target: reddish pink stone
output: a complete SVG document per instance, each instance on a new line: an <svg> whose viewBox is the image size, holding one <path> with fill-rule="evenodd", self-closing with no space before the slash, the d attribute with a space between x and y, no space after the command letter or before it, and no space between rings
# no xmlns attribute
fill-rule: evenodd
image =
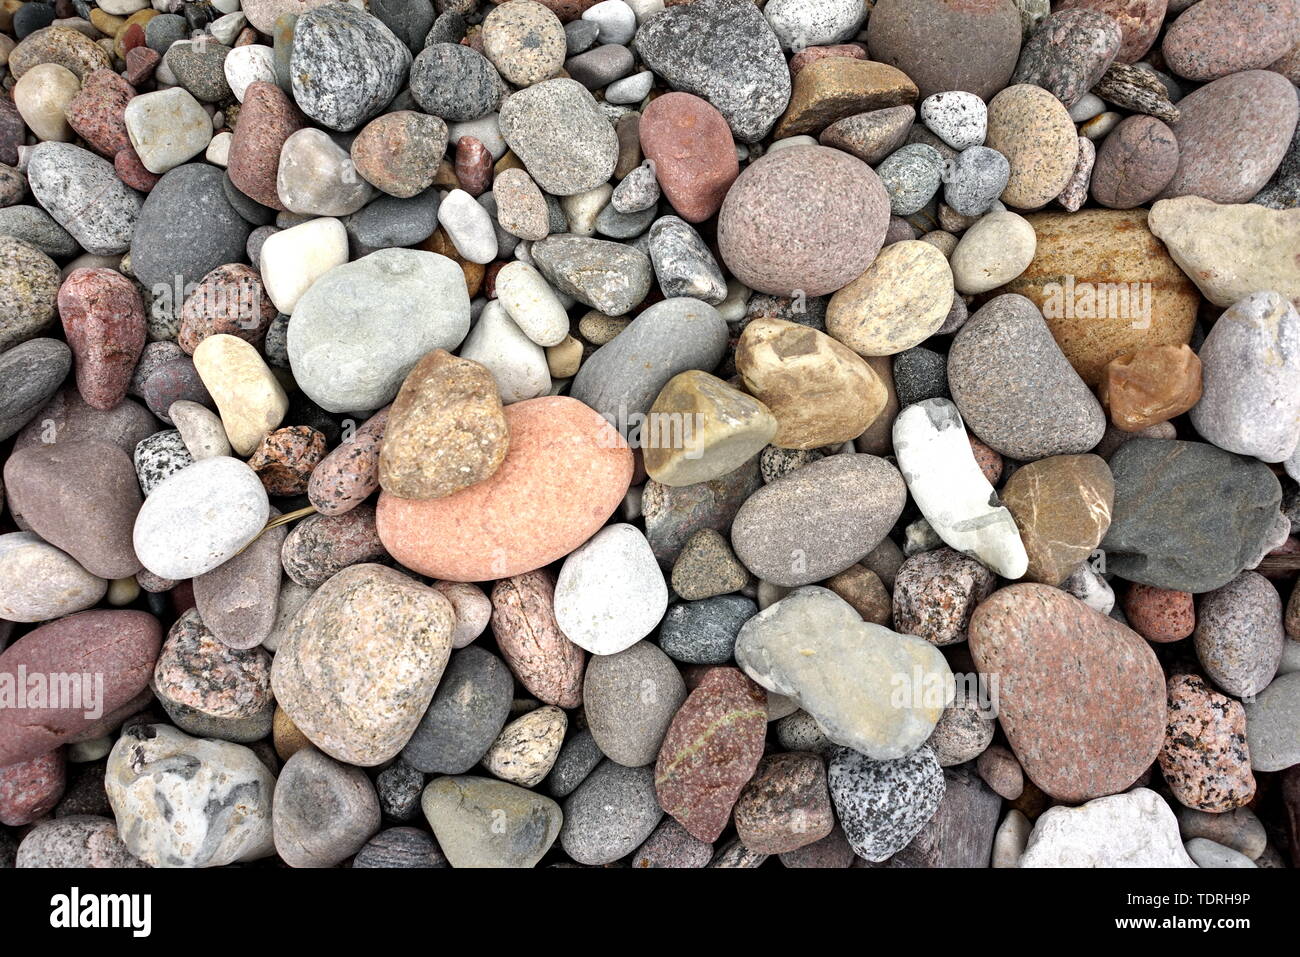
<svg viewBox="0 0 1300 957"><path fill-rule="evenodd" d="M720 667L709 670L675 715L660 750L655 769L655 784L660 806L697 839L708 842L716 840L728 824L732 809L746 783L752 778L763 754L767 723L766 692L736 668Z"/></svg>
<svg viewBox="0 0 1300 957"><path fill-rule="evenodd" d="M582 704L582 693L586 656L584 650L569 640L559 627L554 614L554 577L544 569L506 578L496 583L491 593L491 626L501 652L512 672L528 692L545 703L564 708L575 708Z"/></svg>
<svg viewBox="0 0 1300 957"><path fill-rule="evenodd" d="M185 300L181 310L178 344L184 352L190 355L204 339L217 334L230 334L254 344L260 343L277 313L274 304L265 293L259 273L248 265L232 263L220 266L207 274Z"/></svg>
<svg viewBox="0 0 1300 957"><path fill-rule="evenodd" d="M29 824L51 812L64 793L66 782L66 764L62 751L57 749L40 756L0 769L0 824L15 827Z"/></svg>
<svg viewBox="0 0 1300 957"><path fill-rule="evenodd" d="M1132 583L1123 598L1123 611L1131 627L1149 641L1162 643L1180 640L1192 634L1195 627L1195 611L1193 598L1190 592L1165 589L1138 583Z"/></svg>
<svg viewBox="0 0 1300 957"><path fill-rule="evenodd" d="M717 213L731 185L740 173L731 132L722 114L705 100L687 93L675 92L654 99L640 119L640 143L645 156L654 163L656 176L664 193L682 218L690 222L700 222Z"/></svg>
<svg viewBox="0 0 1300 957"><path fill-rule="evenodd" d="M1256 783L1252 771L1246 732L1246 716L1242 704L1213 690L1198 675L1178 675L1168 681L1168 725L1163 746L1158 758L1161 769L1176 798L1184 805L1202 811L1221 813L1248 804L1255 795Z"/></svg>
<svg viewBox="0 0 1300 957"><path fill-rule="evenodd" d="M269 494L277 496L301 495L306 489L312 471L325 455L326 446L324 435L308 426L292 426L275 430L264 437L248 461L248 465L257 473Z"/></svg>
<svg viewBox="0 0 1300 957"><path fill-rule="evenodd" d="M310 501L323 515L339 515L351 510L365 500L379 487L378 460L390 408L386 406L355 430L355 434L332 451L315 467L309 480L307 492Z"/></svg>
<svg viewBox="0 0 1300 957"><path fill-rule="evenodd" d="M505 407L511 446L501 467L489 479L436 500L405 500L381 492L378 508L379 538L398 561L423 575L454 581L481 581L503 578L540 568L569 554L596 532L619 506L632 479L633 457L625 441L604 418L583 403L568 397L553 396L526 400Z"/></svg>
<svg viewBox="0 0 1300 957"><path fill-rule="evenodd" d="M128 146L117 153L114 158L114 167L119 179L129 187L144 192L149 192L154 188L161 177L145 168L134 148Z"/></svg>
<svg viewBox="0 0 1300 957"><path fill-rule="evenodd" d="M830 57L845 57L863 60L868 58L865 48L859 44L848 43L836 45L808 47L794 54L789 61L789 67L792 79L805 67L818 60Z"/></svg>
<svg viewBox="0 0 1300 957"><path fill-rule="evenodd" d="M121 37L122 46L124 53L128 54L133 50L144 46L146 42L145 30L139 22L131 24L126 28ZM129 65L129 55L127 59Z"/></svg>
<svg viewBox="0 0 1300 957"><path fill-rule="evenodd" d="M471 136L464 136L457 142L455 158L455 172L462 189L475 197L480 196L487 188L491 180L493 163L490 151L477 139Z"/></svg>
<svg viewBox="0 0 1300 957"><path fill-rule="evenodd" d="M90 675L92 679L74 684L92 692L79 702L63 699L33 703L29 696L26 707L0 708L0 767L20 763L51 751L80 732L96 726L146 689L161 645L162 630L157 619L145 612L126 610L91 610L62 618L31 631L0 654L0 673L15 687L31 688L33 675ZM19 675L25 676L26 686L19 685ZM89 708L88 697L97 698Z"/></svg>
<svg viewBox="0 0 1300 957"><path fill-rule="evenodd" d="M146 338L146 323L143 302L134 284L120 273L106 268L76 269L66 279L58 293L58 305L66 338L74 356L78 390L87 404L101 410L111 409L124 398Z"/></svg>
<svg viewBox="0 0 1300 957"><path fill-rule="evenodd" d="M132 84L138 86L152 77L161 58L160 54L145 46L138 46L127 51L125 56L126 68L126 80Z"/></svg>
<svg viewBox="0 0 1300 957"><path fill-rule="evenodd" d="M1087 9L1112 17L1118 24L1121 30L1122 42L1115 61L1122 64L1135 63L1150 50L1166 18L1167 0L1061 0L1056 10Z"/></svg>
<svg viewBox="0 0 1300 957"><path fill-rule="evenodd" d="M287 94L273 83L253 82L247 89L230 146L227 171L233 184L247 196L272 209L283 211L285 207L278 197L277 180L280 153L286 139L305 125L302 116Z"/></svg>
<svg viewBox="0 0 1300 957"><path fill-rule="evenodd" d="M16 166L18 161L18 147L24 143L26 127L15 105L8 95L0 96L0 163L10 166Z"/></svg>
<svg viewBox="0 0 1300 957"><path fill-rule="evenodd" d="M66 108L66 114L69 125L93 149L105 157L113 157L121 150L131 146L124 118L125 108L137 91L121 76L110 69L99 69L87 76L80 91L70 100Z"/></svg>
<svg viewBox="0 0 1300 957"><path fill-rule="evenodd" d="M976 461L988 482L996 486L1001 476L1003 469L1003 463L1001 455L972 435L968 435L969 442Z"/></svg>
<svg viewBox="0 0 1300 957"><path fill-rule="evenodd" d="M563 22L568 22L579 18L584 12L595 4L599 0L538 0L543 5L550 9ZM493 0L494 5L504 0Z"/></svg>

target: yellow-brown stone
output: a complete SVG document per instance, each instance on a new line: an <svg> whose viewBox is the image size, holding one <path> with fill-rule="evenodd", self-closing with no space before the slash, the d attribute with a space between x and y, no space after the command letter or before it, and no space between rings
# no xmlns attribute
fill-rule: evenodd
<svg viewBox="0 0 1300 957"><path fill-rule="evenodd" d="M645 468L650 477L663 485L679 487L713 480L729 473L763 450L777 432L777 419L763 403L706 372L690 370L673 377L660 392L652 407L641 437Z"/></svg>
<svg viewBox="0 0 1300 957"><path fill-rule="evenodd" d="M1001 493L1002 502L1011 513L1020 532L1029 560L1025 580L1056 586L1078 568L1098 546L1110 526L1114 494L1114 482L1108 464L1096 454L1050 456L1020 467L1011 475Z"/></svg>
<svg viewBox="0 0 1300 957"><path fill-rule="evenodd" d="M903 72L887 64L844 57L827 57L804 67L795 77L790 101L785 113L778 122L774 134L777 139L806 134L816 135L833 122L854 114L913 103L918 95L917 87Z"/></svg>
<svg viewBox="0 0 1300 957"><path fill-rule="evenodd" d="M1191 409L1200 399L1202 392L1201 361L1189 345L1149 347L1117 357L1107 364L1099 383L1098 394L1114 425L1124 431L1135 432L1166 421Z"/></svg>
<svg viewBox="0 0 1300 957"><path fill-rule="evenodd" d="M764 403L777 418L778 428L771 444L786 448L809 449L845 442L861 435L886 406L887 390L876 374L862 358L831 337L807 326L772 318L759 318L748 323L737 344L735 363L747 391Z"/></svg>
<svg viewBox="0 0 1300 957"><path fill-rule="evenodd" d="M862 274L832 296L827 307L826 328L828 334L863 356L888 356L897 354L923 342L940 328L950 311L954 294L953 275L946 256L936 247L920 240L907 240L885 246Z"/></svg>
<svg viewBox="0 0 1300 957"><path fill-rule="evenodd" d="M851 605L865 621L892 628L892 602L890 594L877 574L859 563L823 582L823 586L834 592Z"/></svg>
<svg viewBox="0 0 1300 957"><path fill-rule="evenodd" d="M1096 387L1107 364L1115 357L1150 346L1186 344L1190 339L1200 299L1196 287L1178 267L1159 240L1147 229L1147 210L1092 210L1069 213L1038 213L1025 216L1037 235L1037 247L1032 263L1000 291L1025 295L1039 307L1060 349L1085 382Z"/></svg>

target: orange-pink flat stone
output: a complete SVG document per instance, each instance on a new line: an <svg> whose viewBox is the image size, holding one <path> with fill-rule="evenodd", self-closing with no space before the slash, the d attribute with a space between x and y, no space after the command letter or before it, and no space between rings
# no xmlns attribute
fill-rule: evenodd
<svg viewBox="0 0 1300 957"><path fill-rule="evenodd" d="M621 435L600 415L577 399L557 396L531 399L504 407L510 438L509 452L497 472L484 481L441 499L408 501L382 492L376 513L379 537L392 556L405 566L424 575L452 581L481 581L505 578L540 568L569 554L597 531L620 504L633 478L633 455Z"/></svg>

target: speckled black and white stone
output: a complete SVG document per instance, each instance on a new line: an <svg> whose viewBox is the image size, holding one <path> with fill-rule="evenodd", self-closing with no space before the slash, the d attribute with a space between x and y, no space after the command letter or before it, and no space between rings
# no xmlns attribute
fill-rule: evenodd
<svg viewBox="0 0 1300 957"><path fill-rule="evenodd" d="M930 747L924 746L907 757L885 761L875 761L854 750L842 748L830 759L828 781L833 803L846 837L857 855L873 862L884 861L907 845L936 813L945 791L945 780L937 757Z"/></svg>
<svg viewBox="0 0 1300 957"><path fill-rule="evenodd" d="M945 164L942 154L932 146L920 143L913 143L900 148L880 163L876 170L889 196L891 213L898 216L909 216L924 208L936 194L941 184Z"/></svg>
<svg viewBox="0 0 1300 957"><path fill-rule="evenodd" d="M951 147L959 151L974 146L983 144L987 128L987 106L976 94L965 91L950 91L932 94L921 103L920 118L927 128Z"/></svg>
<svg viewBox="0 0 1300 957"><path fill-rule="evenodd" d="M651 208L658 202L661 194L653 165L648 160L631 171L615 188L611 197L610 204L617 212L627 214Z"/></svg>
<svg viewBox="0 0 1300 957"><path fill-rule="evenodd" d="M454 43L436 43L424 48L411 66L410 87L412 95L423 110L452 123L477 119L497 110L506 92L505 83L487 58L469 47Z"/></svg>
<svg viewBox="0 0 1300 957"><path fill-rule="evenodd" d="M980 216L991 209L1006 186L1010 173L1009 162L1002 153L984 146L972 146L963 151L947 165L943 173L944 190L943 197L945 203L962 216Z"/></svg>
<svg viewBox="0 0 1300 957"><path fill-rule="evenodd" d="M659 218L650 229L649 238L650 256L659 285L665 298L687 296L715 305L721 303L727 296L726 281L714 257L698 233L681 218L669 215Z"/></svg>
<svg viewBox="0 0 1300 957"><path fill-rule="evenodd" d="M144 495L148 496L155 487L167 478L192 464L193 460L178 430L173 429L158 432L142 440L137 444L133 456L137 477Z"/></svg>
<svg viewBox="0 0 1300 957"><path fill-rule="evenodd" d="M759 611L755 602L744 596L731 594L694 601L676 603L670 607L660 627L659 644L663 651L676 661L688 664L726 664L732 659L736 637L744 623Z"/></svg>
<svg viewBox="0 0 1300 957"><path fill-rule="evenodd" d="M618 139L613 127L600 112L591 93L572 79L558 78L541 82L509 96L501 106L499 117L501 134L541 189L556 196L574 195L607 183L614 170L618 157Z"/></svg>
<svg viewBox="0 0 1300 957"><path fill-rule="evenodd" d="M32 148L27 169L28 184L36 200L87 252L97 255L111 255L125 252L129 248L141 212L142 202L140 194L126 186L118 177L112 164L89 151L68 143L42 142Z"/></svg>
<svg viewBox="0 0 1300 957"><path fill-rule="evenodd" d="M425 781L424 774L401 759L379 773L376 778L376 788L381 809L385 817L399 821L409 821L415 819L420 809L420 800Z"/></svg>
<svg viewBox="0 0 1300 957"><path fill-rule="evenodd" d="M308 11L296 21L290 70L293 98L307 116L332 129L343 131L353 129L380 112L400 90L412 61L410 50L380 19L344 4L327 4Z"/></svg>

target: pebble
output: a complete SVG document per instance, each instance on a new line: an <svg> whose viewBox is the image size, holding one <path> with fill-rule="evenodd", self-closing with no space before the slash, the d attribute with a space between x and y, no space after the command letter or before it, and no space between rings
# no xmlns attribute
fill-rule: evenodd
<svg viewBox="0 0 1300 957"><path fill-rule="evenodd" d="M641 767L654 763L674 715L687 697L687 690L677 669L667 655L652 643L640 640L617 654L593 656L588 663L583 684L583 704L592 738L599 751L615 762L627 767Z"/></svg>
<svg viewBox="0 0 1300 957"><path fill-rule="evenodd" d="M504 409L511 443L505 460L491 478L448 498L428 501L401 500L382 493L378 509L379 536L396 559L415 571L441 579L471 581L505 578L542 567L572 552L601 526L620 504L632 477L632 456L627 446L608 423L581 402L568 397L543 397L511 404Z"/></svg>
<svg viewBox="0 0 1300 957"><path fill-rule="evenodd" d="M203 339L194 349L194 366L216 405L231 446L237 455L250 455L270 432L280 424L288 409L288 399L278 382L254 347L242 338L226 334L217 334Z"/></svg>
<svg viewBox="0 0 1300 957"><path fill-rule="evenodd" d="M563 825L560 832L560 844L568 855L577 863L597 866L611 863L628 855L645 841L658 825L663 813L656 798L654 773L648 768L627 768L606 760L592 772L565 801Z"/></svg>
<svg viewBox="0 0 1300 957"><path fill-rule="evenodd" d="M653 775L654 793L662 810L677 820L694 838L710 843L717 839L728 824L734 804L760 762L767 723L764 691L735 668L719 667L708 670L674 716L659 753Z"/></svg>
<svg viewBox="0 0 1300 957"><path fill-rule="evenodd" d="M959 90L929 95L921 104L919 111L922 122L954 150L963 151L971 147L984 144L987 126L987 107L983 100L975 94Z"/></svg>
<svg viewBox="0 0 1300 957"><path fill-rule="evenodd" d="M1010 165L1010 177L1000 197L1007 205L1023 209L1036 209L1045 205L1064 189L1075 169L1078 151L1076 130L1060 100L1042 87L1021 83L1006 88L989 101L986 146L1005 155Z"/></svg>
<svg viewBox="0 0 1300 957"><path fill-rule="evenodd" d="M1297 728L1300 724L1300 673L1292 672L1275 677L1258 695L1253 701L1245 701L1246 728L1251 764L1256 771L1282 771L1300 761L1300 750L1297 746Z"/></svg>
<svg viewBox="0 0 1300 957"><path fill-rule="evenodd" d="M42 63L29 70L14 84L12 96L14 104L26 125L40 140L67 142L73 139L73 132L64 113L81 90L79 78L66 68L55 63Z"/></svg>
<svg viewBox="0 0 1300 957"><path fill-rule="evenodd" d="M664 216L655 221L648 234L649 254L661 292L666 298L689 297L714 305L720 304L727 296L726 281L712 254L698 233L686 222L675 216Z"/></svg>
<svg viewBox="0 0 1300 957"><path fill-rule="evenodd" d="M837 444L856 438L887 408L888 394L884 383L871 366L845 346L829 336L801 324L773 318L758 318L748 323L736 347L736 369L748 391L767 406L777 420L778 429L771 442L783 448L808 449Z"/></svg>
<svg viewBox="0 0 1300 957"><path fill-rule="evenodd" d="M359 851L380 827L380 807L374 787L361 769L339 763L314 748L308 747L298 751L285 763L276 782L272 817L277 855L291 867L333 867Z"/></svg>
<svg viewBox="0 0 1300 957"><path fill-rule="evenodd" d="M923 98L939 92L962 90L973 93L985 101L1007 86L1017 62L1021 38L1021 17L1014 3L992 3L956 7L938 0L883 0L872 9L867 28L867 44L874 58L902 69L916 84Z"/></svg>
<svg viewBox="0 0 1300 957"><path fill-rule="evenodd" d="M892 592L892 626L899 634L915 635L938 647L966 640L970 618L976 606L991 594L996 586L996 576L980 563L945 546L908 557L899 567Z"/></svg>
<svg viewBox="0 0 1300 957"><path fill-rule="evenodd" d="M31 532L17 531L0 535L0 610L0 617L17 622L41 622L58 618L93 607L105 594L109 585L104 579L89 573L68 554L49 544Z"/></svg>
<svg viewBox="0 0 1300 957"><path fill-rule="evenodd" d="M314 282L295 305L288 338L290 359L296 382L313 401L329 412L378 409L393 399L407 373L421 356L436 348L456 348L469 329L469 302L462 271L447 257L417 250L385 249L334 268ZM350 316L348 338L340 339L334 332L343 316Z"/></svg>
<svg viewBox="0 0 1300 957"><path fill-rule="evenodd" d="M1038 25L1021 50L1019 62L1011 82L1039 86L1056 96L1068 110L1088 91L1092 89L1111 64L1120 50L1122 39L1120 24L1109 14L1088 9L1066 9L1050 14Z"/></svg>
<svg viewBox="0 0 1300 957"><path fill-rule="evenodd" d="M968 295L991 291L1019 277L1033 262L1037 246L1037 238L1033 226L1024 218L1009 210L988 212L963 233L949 260L956 291Z"/></svg>
<svg viewBox="0 0 1300 957"><path fill-rule="evenodd" d="M1179 837L1177 821L1169 807L1156 793L1146 788L1136 788L1126 793L1096 798L1078 807L1052 807L1040 816L1035 823L1018 866L1023 868L1088 867L1154 867L1187 868L1196 866L1183 847Z"/></svg>
<svg viewBox="0 0 1300 957"><path fill-rule="evenodd" d="M650 288L652 269L649 257L637 248L604 240L570 235L553 235L533 244L530 251L535 266L556 290L598 310L608 316L621 316L643 302Z"/></svg>
<svg viewBox="0 0 1300 957"><path fill-rule="evenodd" d="M1089 186L1092 196L1100 205L1115 209L1132 209L1148 203L1163 191L1178 169L1179 159L1178 141L1171 129L1163 121L1151 116L1138 115L1125 118L1098 146Z"/></svg>
<svg viewBox="0 0 1300 957"><path fill-rule="evenodd" d="M1026 580L1057 586L1092 555L1109 528L1114 495L1114 483L1108 466L1098 455L1053 455L1024 465L1012 474L1001 490L1002 500L1016 522L1030 562L1025 575Z"/></svg>
<svg viewBox="0 0 1300 957"><path fill-rule="evenodd" d="M884 460L867 454L844 454L817 461L756 491L741 505L732 525L732 543L741 562L760 579L790 588L821 581L851 566L880 542L901 514L905 501L905 487L897 469Z"/></svg>
<svg viewBox="0 0 1300 957"><path fill-rule="evenodd" d="M692 369L705 370L715 368L724 355L728 337L726 324L713 306L688 296L663 300L646 309L623 331L585 360L572 382L569 395L592 408L625 435L630 446L644 445L643 424L657 397L675 376ZM547 274L546 262L541 260L543 275ZM653 355L655 361L647 361L646 355Z"/></svg>
<svg viewBox="0 0 1300 957"><path fill-rule="evenodd" d="M565 816L555 801L507 782L476 776L460 775L435 778L425 789L421 804L439 846L453 868L522 868L535 866L558 839Z"/></svg>
<svg viewBox="0 0 1300 957"><path fill-rule="evenodd" d="M856 855L872 862L884 861L908 845L937 812L946 788L944 776L933 749L923 746L908 755L886 760L873 759L849 748L840 748L832 755L828 767L828 781L831 797L846 838Z"/></svg>
<svg viewBox="0 0 1300 957"><path fill-rule="evenodd" d="M673 89L696 95L710 102L725 118L737 140L752 144L765 138L789 103L791 88L790 74L779 41L761 11L747 0L697 0L688 4L675 4L656 16L641 23L633 43L640 59ZM697 42L704 35L714 39L709 45Z"/></svg>
<svg viewBox="0 0 1300 957"><path fill-rule="evenodd" d="M568 336L569 318L563 304L538 271L525 263L516 261L507 264L497 273L496 284L497 298L516 325L536 344L547 347L558 345Z"/></svg>
<svg viewBox="0 0 1300 957"><path fill-rule="evenodd" d="M1224 587L1245 569L1258 564L1277 522L1281 491L1276 479L1264 464L1240 459L1209 444L1179 440L1136 438L1124 443L1108 460L1116 486L1111 526L1100 547L1106 553L1107 571L1127 580L1163 588L1200 593Z"/></svg>
<svg viewBox="0 0 1300 957"><path fill-rule="evenodd" d="M95 437L34 444L12 452L4 466L3 478L11 513L21 515L29 529L54 546L68 553L90 573L109 580L133 575L142 564L131 544L131 530L142 504L132 457L121 448Z"/></svg>
<svg viewBox="0 0 1300 957"><path fill-rule="evenodd" d="M125 397L133 370L145 343L146 329L143 303L135 286L118 272L108 269L77 269L68 275L59 290L57 302L64 332L73 355L77 387L82 398L92 409L109 410Z"/></svg>
<svg viewBox="0 0 1300 957"><path fill-rule="evenodd" d="M539 188L525 170L514 168L500 172L493 181L493 191L498 207L497 220L502 229L521 239L532 241L544 239L551 232L545 198Z"/></svg>
<svg viewBox="0 0 1300 957"><path fill-rule="evenodd" d="M178 86L169 89L135 96L126 106L124 118L131 145L148 171L157 174L165 173L205 151L212 137L212 124L207 114L191 94Z"/></svg>
<svg viewBox="0 0 1300 957"><path fill-rule="evenodd" d="M984 146L972 146L965 149L943 168L942 173L944 203L961 216L982 216L991 210L1005 190L1009 180L1011 170L1007 159L1002 153ZM1017 236L1012 236L1008 244L1013 251L1005 257L1013 262L1016 258ZM1015 215L1008 213L998 213L1003 216Z"/></svg>
<svg viewBox="0 0 1300 957"><path fill-rule="evenodd" d="M249 44L232 48L223 61L223 73L235 99L242 103L251 84L257 82L276 83L276 76L274 66L274 54L271 47L258 44Z"/></svg>
<svg viewBox="0 0 1300 957"><path fill-rule="evenodd" d="M276 780L251 749L228 742L194 738L166 725L138 723L125 730L109 754L105 785L126 850L153 867L213 867L268 857L274 853L271 804ZM241 812L235 817L226 811L237 800Z"/></svg>
<svg viewBox="0 0 1300 957"><path fill-rule="evenodd" d="M870 165L878 163L904 145L916 115L916 109L909 105L901 105L859 113L836 120L819 133L818 141L824 146L835 148L852 154Z"/></svg>
<svg viewBox="0 0 1300 957"><path fill-rule="evenodd" d="M501 134L540 188L554 195L566 197L604 184L613 173L618 156L617 138L612 127L599 113L594 99L581 84L569 79L554 79L541 82L509 96L501 107L500 118Z"/></svg>
<svg viewBox="0 0 1300 957"><path fill-rule="evenodd" d="M237 189L253 200L276 211L286 209L279 193L279 177L281 153L286 142L305 125L304 118L287 94L272 82L257 80L246 87L237 125L232 138L228 155L227 168L230 181Z"/></svg>
<svg viewBox="0 0 1300 957"><path fill-rule="evenodd" d="M893 355L911 348L933 335L943 323L951 309L953 277L946 258L934 247L918 241L904 241L886 246L863 274L833 295L827 307L827 332L862 356Z"/></svg>
<svg viewBox="0 0 1300 957"><path fill-rule="evenodd" d="M133 460L142 492L146 496L161 482L193 463L193 459L188 452L178 430L167 430L155 434L141 441L134 450Z"/></svg>
<svg viewBox="0 0 1300 957"><path fill-rule="evenodd" d="M506 725L483 759L484 768L499 778L527 787L536 786L548 775L558 755L567 725L565 712L553 706L547 705L529 712Z"/></svg>
<svg viewBox="0 0 1300 957"><path fill-rule="evenodd" d="M507 81L516 86L526 87L554 76L563 66L566 53L566 35L558 17L541 3L527 2L516 8L500 6L492 10L484 20L482 32L483 52Z"/></svg>
<svg viewBox="0 0 1300 957"><path fill-rule="evenodd" d="M1014 584L995 593L977 608L970 623L970 650L981 675L1000 675L998 720L1026 774L1044 791L1062 801L1079 802L1117 792L1129 786L1153 762L1164 741L1166 722L1164 674L1150 646L1133 631L1046 584ZM1065 668L1073 675L1067 689L1058 679Z"/></svg>
<svg viewBox="0 0 1300 957"><path fill-rule="evenodd" d="M505 91L505 84L490 61L481 53L463 44L438 42L425 47L411 64L410 87L413 97L423 110L450 123L457 123L480 119L496 111L500 105Z"/></svg>
<svg viewBox="0 0 1300 957"><path fill-rule="evenodd" d="M289 135L281 147L276 182L276 193L283 208L298 214L314 216L344 216L357 212L374 197L374 188L356 173L349 154L324 132L314 128L303 128Z"/></svg>
<svg viewBox="0 0 1300 957"><path fill-rule="evenodd" d="M133 235L143 217L140 196L119 180L110 163L75 145L45 141L32 147L28 160L27 173L29 186L38 203L91 254L110 255L125 252L131 245Z"/></svg>
<svg viewBox="0 0 1300 957"><path fill-rule="evenodd" d="M978 559L1004 578L1015 579L1024 575L1029 560L1010 512L1002 506L974 456L959 412L953 403L943 399L929 399L906 408L894 421L893 443L908 491L937 535L954 550Z"/></svg>
<svg viewBox="0 0 1300 957"><path fill-rule="evenodd" d="M1249 70L1212 80L1178 101L1179 118L1169 124L1179 144L1179 168L1161 194L1164 199L1193 195L1224 204L1246 203L1266 185L1285 155L1300 112L1294 88L1284 77L1266 70Z"/></svg>
<svg viewBox="0 0 1300 957"><path fill-rule="evenodd" d="M1293 363L1300 363L1300 317L1291 303L1276 292L1258 292L1241 299L1221 315L1205 338L1199 351L1203 389L1200 399L1191 409L1190 420L1200 435L1220 448L1267 462L1280 462L1290 458L1300 437L1300 392L1294 389Z"/></svg>
<svg viewBox="0 0 1300 957"><path fill-rule="evenodd" d="M773 133L779 139L809 134L816 134L835 121L856 113L913 103L917 96L917 88L906 74L886 64L841 57L831 57L818 60L804 68L795 76L789 105Z"/></svg>
<svg viewBox="0 0 1300 957"><path fill-rule="evenodd" d="M764 448L778 429L777 420L762 403L704 372L686 371L672 378L660 392L649 412L652 428L645 438L643 453L646 471L655 481L671 486L686 486L719 478L738 468ZM682 423L682 430L653 428L656 422Z"/></svg>
<svg viewBox="0 0 1300 957"><path fill-rule="evenodd" d="M557 581L554 600L556 620L563 633L578 646L595 655L615 654L629 647L651 632L663 616L668 600L667 586L644 534L630 524L616 524L602 529L566 558Z"/></svg>
<svg viewBox="0 0 1300 957"><path fill-rule="evenodd" d="M1255 0L1243 3L1212 0L1209 4L1182 11L1166 30L1161 49L1166 65L1177 75L1191 80L1206 81L1245 71L1265 68L1288 52L1295 44L1300 9L1291 0Z"/></svg>
<svg viewBox="0 0 1300 957"><path fill-rule="evenodd" d="M1202 596L1198 606L1194 638L1196 654L1207 676L1222 690L1237 697L1248 698L1259 694L1271 681L1277 669L1285 639L1282 622L1282 603L1277 591L1269 581L1255 572L1243 572L1227 584Z"/></svg>
<svg viewBox="0 0 1300 957"><path fill-rule="evenodd" d="M0 236L0 286L4 291L0 298L0 349L7 350L35 337L49 326L56 314L56 304L60 283L59 269L48 255L32 243L10 236Z"/></svg>
<svg viewBox="0 0 1300 957"><path fill-rule="evenodd" d="M480 363L487 369L500 392L501 402L509 404L545 395L552 388L544 350L525 335L498 300L487 303L461 349L461 357Z"/></svg>
<svg viewBox="0 0 1300 957"><path fill-rule="evenodd" d="M853 607L829 590L814 586L801 588L761 612L742 627L735 646L736 661L746 674L770 691L789 696L814 718L827 739L880 760L904 757L919 748L929 736L954 691L951 673L940 652L926 641L863 621ZM916 685L914 697L901 703L893 692L895 675L906 674ZM827 671L840 675L842 680L826 683Z"/></svg>
<svg viewBox="0 0 1300 957"><path fill-rule="evenodd" d="M1247 742L1247 718L1241 704L1215 692L1197 675L1179 675L1168 681L1168 725L1164 744L1159 755L1160 768L1175 796L1183 805L1203 811L1224 812L1248 803L1255 794L1256 783L1251 770L1250 753Z"/></svg>
<svg viewBox="0 0 1300 957"><path fill-rule="evenodd" d="M377 114L399 91L412 61L410 51L381 20L347 5L327 4L307 11L298 17L293 29L294 38L290 68L293 97L298 107L308 116L333 130L352 130Z"/></svg>
<svg viewBox="0 0 1300 957"><path fill-rule="evenodd" d="M55 818L47 818L35 824L18 846L14 866L21 868L69 867L76 868L141 868L147 866L128 851L119 836L116 824L112 818L81 814Z"/></svg>
<svg viewBox="0 0 1300 957"><path fill-rule="evenodd" d="M211 570L233 557L260 533L270 513L265 489L253 471L237 459L212 456L181 470L155 487L134 521L133 545L140 562L154 574L175 580L190 579Z"/></svg>

